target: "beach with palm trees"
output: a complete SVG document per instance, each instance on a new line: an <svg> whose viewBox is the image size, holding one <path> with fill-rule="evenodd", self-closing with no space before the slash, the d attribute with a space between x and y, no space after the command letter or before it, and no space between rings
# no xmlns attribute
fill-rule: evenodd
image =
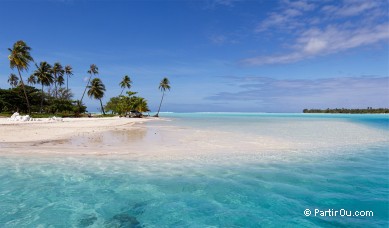
<svg viewBox="0 0 389 228"><path fill-rule="evenodd" d="M101 78L97 77L99 73L99 67L95 64L90 64L89 69L85 71L88 76L80 99L76 99L69 84L70 77L77 77L72 66L68 65L63 66L59 61L51 64L46 61L35 62L31 53L32 49L25 41L21 40L14 43L13 47L8 49L9 53L8 58L11 71L7 81L10 86L10 89L0 89L0 125L2 129L0 136L0 147L7 148L6 152L15 151L31 151L33 147L44 152L41 145L48 144L56 145L50 151L65 151L71 144L65 142L81 135L88 135L89 139L96 139L100 137L102 132L117 131L132 131L141 124L151 120L157 120L148 114L150 110L147 99L138 95L138 92L131 91L133 82L129 76L125 75L122 80L118 81L117 88L120 88L120 95L109 98L105 95L108 89ZM158 117L166 91L171 89L169 78L165 77L155 87L163 93L155 117ZM88 99L98 100L101 114L88 112L88 108L84 103L87 94ZM82 149L86 149L95 143L91 142ZM142 118L128 118L130 117L144 117Z"/></svg>
<svg viewBox="0 0 389 228"><path fill-rule="evenodd" d="M133 80L126 74L121 81L117 84L121 91L119 95L110 98L106 96L106 91L113 88L107 88L102 79L98 77L99 73L99 67L95 64L90 64L89 68L86 72L88 75L82 95L80 99L75 98L74 93L69 86L69 80L74 76L78 76L71 65L64 66L58 61L51 65L48 61L35 62L31 53L32 49L24 40L18 40L12 47L8 49L9 53L8 58L11 71L7 81L10 86L10 89L0 89L0 110L1 116L10 116L14 113L22 113L27 114L31 117L47 117L51 116L68 117L91 117L91 114L84 103L85 93L90 98L99 101L100 106L99 111L103 117L107 117L106 113L109 112L110 116L122 116L126 117L131 116L142 117L144 113L151 111L146 98L138 95L138 92L131 91ZM154 117L158 117L166 91L171 89L170 80L165 76L159 84L157 88L162 92L162 97L159 104L158 109ZM22 73L30 74L26 81L28 85L25 84ZM35 65L35 69L30 69L31 64Z"/></svg>

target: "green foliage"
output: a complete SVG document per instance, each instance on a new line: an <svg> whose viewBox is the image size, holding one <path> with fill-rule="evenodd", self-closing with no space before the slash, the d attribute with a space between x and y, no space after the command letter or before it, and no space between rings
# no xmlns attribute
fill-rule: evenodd
<svg viewBox="0 0 389 228"><path fill-rule="evenodd" d="M13 112L19 110L20 112L24 112L27 113L28 111L28 107L25 100L23 92L23 88L20 86L17 87L12 89L0 89L0 110L3 111L9 111ZM25 86L26 91L28 99L31 101L31 107L33 111L35 111L39 110L40 97L40 93L39 90L33 87L29 86ZM3 109L5 108L6 110Z"/></svg>
<svg viewBox="0 0 389 228"><path fill-rule="evenodd" d="M159 89L162 91L170 90L171 86L170 88L170 83L169 79L165 77L165 78L162 79L159 86Z"/></svg>
<svg viewBox="0 0 389 228"><path fill-rule="evenodd" d="M96 99L100 99L103 98L104 94L105 90L106 92L105 86L99 78L95 78L91 81L91 85L87 87L89 89L87 93L89 97Z"/></svg>
<svg viewBox="0 0 389 228"><path fill-rule="evenodd" d="M160 110L163 100L164 96L166 90L169 90L170 92L170 88L171 88L169 79L166 77L162 79L160 83L158 88L163 92L160 104L156 115L154 116L157 117L158 117Z"/></svg>
<svg viewBox="0 0 389 228"><path fill-rule="evenodd" d="M73 101L73 110L72 110L75 114L75 116L79 116L82 114L80 113L85 113L87 109L85 105L79 100L75 100L77 101Z"/></svg>
<svg viewBox="0 0 389 228"><path fill-rule="evenodd" d="M21 71L28 70L29 64L29 63L34 61L30 53L31 49L24 41L20 40L21 41L18 41L14 44L12 49L10 48L8 49L10 53L9 57L8 58L10 62L10 68L12 69L17 68L19 74L21 87L22 86L26 101L28 112L31 113L31 110L29 101L27 91L24 85L23 79L21 73Z"/></svg>
<svg viewBox="0 0 389 228"><path fill-rule="evenodd" d="M348 109L344 108L340 109L336 108L337 109L328 109L330 108L324 109L305 109L304 108L303 113L334 113L353 114L372 114L385 113L389 113L389 108L377 108L373 109L372 107L368 107L367 109Z"/></svg>
<svg viewBox="0 0 389 228"><path fill-rule="evenodd" d="M65 113L70 116L74 115L78 116L86 111L86 107L82 104L78 105L77 101L73 101L70 99L55 98L44 92L43 101L43 112L50 113L51 117L53 114L58 115L61 113ZM12 113L18 111L22 113L27 113L28 109L25 100L23 96L23 91L20 86L12 89L0 89L0 111ZM25 86L27 93L29 99L31 103L31 110L34 112L39 112L41 103L42 94L40 90L30 86ZM68 90L62 88L66 91Z"/></svg>
<svg viewBox="0 0 389 228"><path fill-rule="evenodd" d="M141 97L136 96L132 96L137 93L136 92L128 91L126 96L122 96L112 97L107 103L105 107L105 111L110 111L115 114L124 115L125 115L132 110L136 110L140 112L145 112L149 111L147 100Z"/></svg>
<svg viewBox="0 0 389 228"><path fill-rule="evenodd" d="M28 70L29 64L29 63L34 61L31 55L30 54L31 49L24 41L20 40L21 41L18 41L14 44L12 49L10 48L8 49L10 53L8 57L10 64L11 69L17 68L19 71Z"/></svg>
<svg viewBox="0 0 389 228"><path fill-rule="evenodd" d="M99 78L95 78L91 81L91 85L87 87L89 88L88 93L87 93L89 97L96 99L100 100L101 110L105 116L105 111L101 100L104 96L105 88L105 86Z"/></svg>
<svg viewBox="0 0 389 228"><path fill-rule="evenodd" d="M18 84L19 83L19 79L15 74L11 73L9 77L7 82L11 85L12 88L16 87Z"/></svg>
<svg viewBox="0 0 389 228"><path fill-rule="evenodd" d="M121 96L123 92L125 88L126 88L130 89L131 87L131 85L132 81L128 75L125 75L122 80L119 84L122 89L121 93L120 94Z"/></svg>
<svg viewBox="0 0 389 228"><path fill-rule="evenodd" d="M21 40L14 43L13 47L8 49L10 53L8 57L11 69L17 69L18 76L12 73L7 80L12 89L0 89L0 112L11 113L17 111L23 113L33 113L34 116L39 116L46 117L54 114L58 116L72 116L70 115L80 116L86 112L86 106L82 103L86 90L89 97L99 100L103 114L105 115L102 99L106 90L104 85L99 78L90 79L100 72L96 64L91 64L89 70L87 71L90 75L87 84L80 100L72 101L73 95L68 87L69 76L73 75L73 68L69 65L63 67L58 61L52 66L46 62L41 62L39 65L35 64L37 69L28 77L23 79L21 72L29 70L30 63L35 61L30 54L31 48L23 41ZM136 110L140 112L145 112L149 111L147 100L141 97L135 96L136 92L127 91L125 96L122 95L125 89L130 89L132 82L129 76L125 75L119 84L122 89L120 96L111 98L104 108L115 113L124 115L132 110ZM164 94L165 90L170 90L170 81L165 77L160 83L159 88ZM66 88L62 88L65 82L65 74L67 77ZM31 86L26 86L25 81ZM32 86L36 85L39 89ZM162 95L161 104L163 99Z"/></svg>

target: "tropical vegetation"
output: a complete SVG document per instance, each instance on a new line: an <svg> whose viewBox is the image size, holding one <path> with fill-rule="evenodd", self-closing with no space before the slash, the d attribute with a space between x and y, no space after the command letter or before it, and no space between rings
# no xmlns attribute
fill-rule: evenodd
<svg viewBox="0 0 389 228"><path fill-rule="evenodd" d="M350 109L342 108L328 109L330 108L324 109L305 109L304 108L303 113L331 113L350 114L370 114L385 113L389 113L389 109L387 108L376 108L368 107L365 109Z"/></svg>
<svg viewBox="0 0 389 228"><path fill-rule="evenodd" d="M125 88L131 89L129 88L131 88L131 84L132 82L129 76L127 75L125 75L122 80L119 84L122 89L120 94L121 96Z"/></svg>
<svg viewBox="0 0 389 228"><path fill-rule="evenodd" d="M18 75L12 71L6 80L11 87L7 89L0 89L0 115L9 115L15 112L28 113L36 117L43 117L49 114L54 114L58 116L82 116L87 111L86 106L82 103L86 92L89 98L99 100L102 114L106 116L106 110L112 114L125 116L132 111L136 111L142 113L150 111L147 100L141 96L136 96L137 92L129 91L132 87L132 79L126 74L119 83L121 89L120 96L112 97L104 106L103 101L106 94L106 87L100 78L94 77L99 74L99 69L95 64L91 64L87 72L89 76L80 100L73 100L74 96L69 85L70 78L74 75L72 65L67 65L63 66L60 62L56 62L52 65L45 61L36 64L31 54L31 48L22 40L16 42L9 50L9 54L8 58L11 70L16 71ZM165 91L170 89L170 81L165 76L160 83L158 88L162 93L162 97L159 106L157 116L158 116L165 95ZM27 85L25 83L22 73L28 72L31 62L36 67L26 79ZM66 87L63 86L66 79Z"/></svg>
<svg viewBox="0 0 389 228"><path fill-rule="evenodd" d="M20 84L23 89L26 101L28 113L32 114L31 113L30 105L27 93L21 72L27 70L28 70L29 64L33 59L30 53L31 49L24 41L20 40L21 41L18 41L14 44L12 49L10 48L8 49L10 53L8 57L8 58L10 62L10 68L12 69L16 68L18 72L19 76Z"/></svg>
<svg viewBox="0 0 389 228"><path fill-rule="evenodd" d="M137 96L133 96L138 93L136 92L127 91L127 96L120 95L120 96L110 98L105 107L106 111L111 111L112 114L117 114L123 116L127 116L130 111L134 110L140 112L150 112L147 101L145 98Z"/></svg>
<svg viewBox="0 0 389 228"><path fill-rule="evenodd" d="M105 112L103 107L102 100L101 100L104 96L104 92L106 91L105 86L99 78L94 78L91 82L91 83L88 87L89 89L87 93L89 97L99 100L100 102L101 108L102 113L103 111L103 115L105 115Z"/></svg>
<svg viewBox="0 0 389 228"><path fill-rule="evenodd" d="M167 77L166 77L162 79L160 83L158 88L162 91L162 96L160 104L158 110L157 114L154 116L156 117L160 116L159 115L160 110L163 100L165 93L166 90L170 90L170 82Z"/></svg>

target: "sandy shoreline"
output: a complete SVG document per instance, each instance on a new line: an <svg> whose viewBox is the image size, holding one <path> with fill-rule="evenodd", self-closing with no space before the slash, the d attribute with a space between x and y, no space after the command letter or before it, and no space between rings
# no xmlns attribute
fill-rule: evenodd
<svg viewBox="0 0 389 228"><path fill-rule="evenodd" d="M107 118L64 118L63 121L51 121L46 118L43 118L38 121L21 122L17 121L9 121L4 118L0 119L0 143L17 143L60 140L69 138L77 134L88 134L111 130L128 129L136 123L143 123L153 119L128 118L111 117Z"/></svg>
<svg viewBox="0 0 389 228"><path fill-rule="evenodd" d="M138 119L114 117L110 118L89 118L65 119L61 122L44 120L31 122L14 122L4 119L0 119L0 156L103 156L109 158L153 160L221 159L226 158L236 159L240 157L259 159L271 156L281 157L285 154L303 153L309 155L317 152L341 150L353 147L384 142L388 142L387 134L361 125L346 122L330 121L300 122L292 124L274 123L263 128L261 132L254 133L227 131L212 128L204 129L198 127L180 126L170 122L166 122L164 118L146 118ZM268 132L270 128L274 130L273 134Z"/></svg>

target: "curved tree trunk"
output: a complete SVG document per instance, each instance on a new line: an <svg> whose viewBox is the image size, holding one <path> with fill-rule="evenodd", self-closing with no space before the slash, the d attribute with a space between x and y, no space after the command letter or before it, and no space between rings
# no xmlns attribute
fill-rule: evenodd
<svg viewBox="0 0 389 228"><path fill-rule="evenodd" d="M120 94L120 96L121 96L124 90L124 88L123 88Z"/></svg>
<svg viewBox="0 0 389 228"><path fill-rule="evenodd" d="M160 116L159 115L160 110L164 96L165 91L163 91L163 93L159 107L157 114L154 116L156 117Z"/></svg>
<svg viewBox="0 0 389 228"><path fill-rule="evenodd" d="M19 67L18 69L17 67L20 79L20 82L22 86L26 100L27 104L28 112L30 116L31 114L30 105L27 94L25 86L23 80Z"/></svg>
<svg viewBox="0 0 389 228"><path fill-rule="evenodd" d="M103 113L104 116L105 114L105 112L102 104L102 100L100 98L99 101L100 99L101 109Z"/></svg>
<svg viewBox="0 0 389 228"><path fill-rule="evenodd" d="M88 80L88 82L85 88L82 96L80 102L81 105L82 103L82 101L86 91L91 79L92 75L93 74L91 74Z"/></svg>
<svg viewBox="0 0 389 228"><path fill-rule="evenodd" d="M44 94L43 90L44 86L42 82L41 96L41 100L40 113L44 112L43 111L43 100Z"/></svg>

